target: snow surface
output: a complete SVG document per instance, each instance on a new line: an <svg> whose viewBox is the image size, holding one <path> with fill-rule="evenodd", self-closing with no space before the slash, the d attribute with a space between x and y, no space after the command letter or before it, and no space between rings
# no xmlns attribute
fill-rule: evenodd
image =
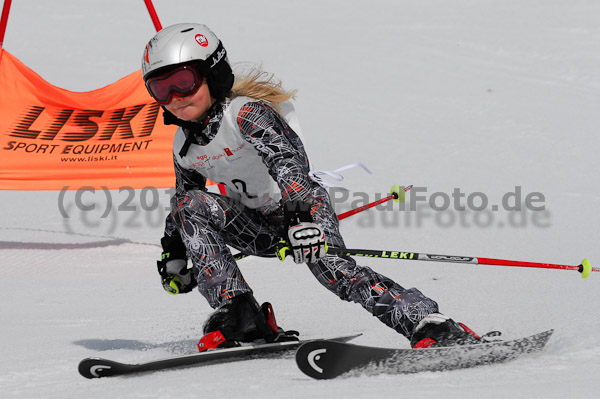
<svg viewBox="0 0 600 399"><path fill-rule="evenodd" d="M451 195L455 187L467 194L481 192L490 197L490 207L518 185L524 194L542 192L546 212L436 212L421 204L418 212L372 211L341 222L347 246L574 264L587 256L595 266L600 262L598 131L600 124L600 3L594 0L368 1L181 1L154 0L163 26L185 21L206 23L223 39L232 61L255 63L277 74L288 88L299 88L297 107L314 168L331 170L361 160L375 172L348 171L345 185L360 193L385 193L392 184L411 184ZM293 359L260 360L111 379L85 380L77 373L78 360L92 355L127 362L146 361L178 353L191 353L210 308L198 293L173 298L162 291L155 268L168 194L159 189L160 208L145 212L141 208L141 189L133 192L135 211L112 211L104 219L105 193L85 193L84 202L98 205L96 211L77 211L73 191L61 198L58 192L0 192L0 258L2 263L0 388L3 398L151 398L155 397L308 398L416 397L421 398L593 398L599 390L600 275L594 273L587 281L570 271L377 260L362 261L407 287L415 286L438 301L443 312L479 331L500 330L510 339L554 327L557 331L543 354L506 364L461 371L400 376L355 377L325 382L311 380L298 370ZM155 31L142 1L50 1L13 1L4 47L51 83L75 91L92 90L111 83L138 69L143 47ZM306 338L362 332L358 343L408 348L407 341L354 304L342 302L320 286L304 266L254 258L240 263L259 300L272 302L281 326L299 329ZM113 192L112 204L122 204L129 192ZM337 205L344 211L360 196ZM71 217L62 217L59 202Z"/></svg>

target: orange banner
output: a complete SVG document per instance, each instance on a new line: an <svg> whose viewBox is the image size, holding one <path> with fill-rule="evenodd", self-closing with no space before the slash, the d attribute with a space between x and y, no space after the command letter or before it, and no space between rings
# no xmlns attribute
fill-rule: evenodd
<svg viewBox="0 0 600 399"><path fill-rule="evenodd" d="M172 143L176 127L163 125L161 110L148 94L139 71L131 74L108 86L89 92L73 92L51 85L5 50L0 48L0 189L21 190L59 190L67 186L74 190L84 186L113 189L125 186L140 188L150 186L160 188L174 186Z"/></svg>

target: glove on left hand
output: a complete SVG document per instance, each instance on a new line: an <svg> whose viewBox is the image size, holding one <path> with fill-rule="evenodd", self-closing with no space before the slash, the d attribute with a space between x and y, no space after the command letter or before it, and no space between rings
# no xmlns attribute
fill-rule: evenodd
<svg viewBox="0 0 600 399"><path fill-rule="evenodd" d="M316 260L325 256L327 251L327 247L324 232L320 225L310 222L303 222L289 228L288 235L289 243L294 256L295 263L314 263Z"/></svg>

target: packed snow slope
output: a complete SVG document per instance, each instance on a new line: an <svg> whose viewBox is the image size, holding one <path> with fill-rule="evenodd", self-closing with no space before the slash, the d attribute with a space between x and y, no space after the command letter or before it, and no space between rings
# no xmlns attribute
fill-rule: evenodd
<svg viewBox="0 0 600 399"><path fill-rule="evenodd" d="M387 192L392 184L413 184L420 189L409 201L415 209L374 209L341 222L348 247L400 250L577 265L585 257L600 265L598 129L600 125L600 3L593 0L369 1L153 1L163 26L186 21L206 23L221 37L234 63L259 65L281 78L286 88L299 90L296 103L313 168L331 170L353 162L364 162L374 173L349 170L343 183L352 194L336 193L336 206L341 212ZM169 194L163 190L132 190L112 191L112 205L131 204L102 218L107 202L105 193L84 193L83 203L97 205L93 212L77 208L74 192L0 192L1 326L0 384L3 398L152 398L156 397L309 398L415 397L424 398L597 398L600 363L600 272L583 281L578 272L371 259L360 261L408 287L414 286L439 302L442 311L478 331L500 330L510 339L552 328L557 329L544 354L506 364L461 371L401 376L355 377L320 383L301 375L292 358L261 360L112 379L86 380L77 374L77 364L83 357L96 356L127 362L145 361L179 353L191 353L210 309L199 293L173 297L162 291L155 266ZM24 0L13 2L4 47L54 85L75 91L95 90L139 69L143 47L155 31L142 1L70 0L47 2ZM297 329L307 338L363 332L358 343L408 348L408 342L354 304L340 301L319 285L304 265L254 258L239 263L258 300L272 302L281 326ZM524 205L519 212L502 207L503 195L507 206ZM69 210L69 218L62 217L60 208Z"/></svg>

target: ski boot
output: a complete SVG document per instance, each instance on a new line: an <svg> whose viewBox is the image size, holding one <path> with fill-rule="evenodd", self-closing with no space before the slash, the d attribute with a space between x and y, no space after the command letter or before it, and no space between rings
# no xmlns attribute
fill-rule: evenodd
<svg viewBox="0 0 600 399"><path fill-rule="evenodd" d="M445 347L459 345L468 345L488 342L465 325L461 323L456 322L450 318L440 313L432 313L422 319L414 329L410 339L411 347L416 349L420 348L441 347ZM485 337L492 336L499 336L500 332L493 332L485 335Z"/></svg>
<svg viewBox="0 0 600 399"><path fill-rule="evenodd" d="M268 342L298 341L298 332L293 330L285 331L277 325L271 303L264 303L260 306L251 293L247 293L228 300L209 316L203 327L204 336L199 340L198 347L200 353L210 349L234 347L246 342Z"/></svg>

